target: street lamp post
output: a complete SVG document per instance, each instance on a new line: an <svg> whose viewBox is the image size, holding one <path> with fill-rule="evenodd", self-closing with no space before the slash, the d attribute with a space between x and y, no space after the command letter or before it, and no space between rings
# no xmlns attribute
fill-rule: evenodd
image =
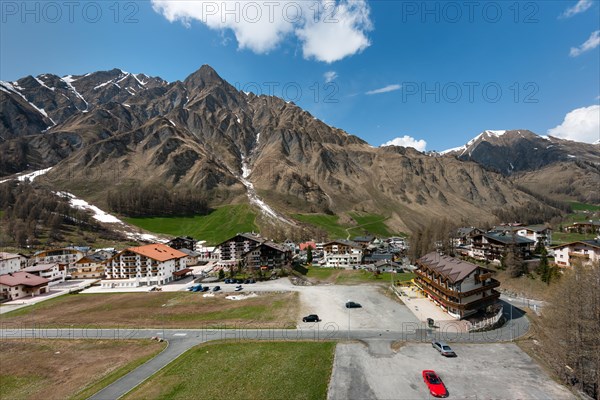
<svg viewBox="0 0 600 400"><path fill-rule="evenodd" d="M346 304L346 308L348 309L348 340L350 340L350 306L349 308ZM348 301L350 301L349 299Z"/></svg>
<svg viewBox="0 0 600 400"><path fill-rule="evenodd" d="M511 302L510 304L510 329L511 343L513 340L513 306Z"/></svg>

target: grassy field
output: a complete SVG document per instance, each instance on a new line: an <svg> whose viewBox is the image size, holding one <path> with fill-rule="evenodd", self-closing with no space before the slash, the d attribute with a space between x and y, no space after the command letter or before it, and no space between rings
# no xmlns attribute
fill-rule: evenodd
<svg viewBox="0 0 600 400"><path fill-rule="evenodd" d="M317 227L327 232L330 238L347 238L347 233L345 227L338 223L340 217L336 215L316 214L295 214L291 216L299 221L300 221Z"/></svg>
<svg viewBox="0 0 600 400"><path fill-rule="evenodd" d="M582 234L574 232L575 233L565 232L553 232L552 235L553 244L568 243L581 240L588 240L593 239L598 235L594 234Z"/></svg>
<svg viewBox="0 0 600 400"><path fill-rule="evenodd" d="M24 339L0 341L1 366L0 371L0 399L85 399L143 363L165 348L166 344L153 341L129 340L64 340Z"/></svg>
<svg viewBox="0 0 600 400"><path fill-rule="evenodd" d="M146 293L88 294L66 295L2 315L3 324L21 324L25 327L35 324L41 327L113 327L133 328L137 327L154 328L189 328L232 327L238 326L264 328L296 326L299 310L298 293L265 293L239 301L227 300L223 294L205 298L200 293L178 292L154 292Z"/></svg>
<svg viewBox="0 0 600 400"><path fill-rule="evenodd" d="M358 226L356 228L350 229L351 237L356 236L363 235L365 231L368 231L370 234L378 236L385 237L393 236L393 233L389 231L388 227L385 223L386 218L380 215L359 213L350 213L350 215L356 222Z"/></svg>
<svg viewBox="0 0 600 400"><path fill-rule="evenodd" d="M391 273L385 272L376 276L371 272L364 270L350 270L329 268L313 267L308 268L306 277L316 283L332 283L342 285L350 285L368 283L380 283L387 284L391 283ZM396 281L408 281L414 278L414 274L410 273L399 273L394 275L393 279Z"/></svg>
<svg viewBox="0 0 600 400"><path fill-rule="evenodd" d="M350 217L357 223L354 225L340 224L338 215L314 214L294 214L293 217L299 221L313 225L327 232L330 239L344 239L350 236L350 238L357 236L364 235L366 231L370 234L383 237L392 236L392 234L385 223L386 217L374 214L358 213L349 213Z"/></svg>
<svg viewBox="0 0 600 400"><path fill-rule="evenodd" d="M156 398L178 400L198 398L219 400L276 399L326 399L328 385L332 369L335 344L330 342L237 342L202 345L190 350L126 396L125 399L145 399Z"/></svg>
<svg viewBox="0 0 600 400"><path fill-rule="evenodd" d="M205 240L210 244L218 244L240 232L247 232L259 230L255 223L256 215L248 205L226 205L218 208L206 216L159 218L124 218L125 222L151 232L158 233L167 234L175 236L191 236L199 240Z"/></svg>
<svg viewBox="0 0 600 400"><path fill-rule="evenodd" d="M575 202L571 202L571 207L573 211L588 211L595 212L600 211L600 206L596 205L583 203Z"/></svg>

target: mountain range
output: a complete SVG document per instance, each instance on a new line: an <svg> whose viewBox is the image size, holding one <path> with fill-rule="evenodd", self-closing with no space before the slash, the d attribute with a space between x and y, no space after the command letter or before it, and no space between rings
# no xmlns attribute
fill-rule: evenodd
<svg viewBox="0 0 600 400"><path fill-rule="evenodd" d="M201 191L212 206L249 203L275 223L295 224L293 215L313 213L346 216L351 212L383 215L389 228L395 231L412 231L433 218L450 218L464 223L494 220L493 210L508 207L526 207L541 202L531 191L562 200L579 200L600 203L598 196L590 193L599 182L600 146L542 137L525 130L484 132L461 148L441 153L425 154L414 149L394 146L375 148L360 138L328 125L293 103L275 97L239 91L223 79L209 66L205 65L182 81L168 82L160 78L124 72L120 69L60 77L52 74L25 77L15 82L0 82L0 176L52 167L48 173L36 181L53 189L69 191L101 207L107 207L107 190L125 190L132 185L152 185ZM523 186L532 186L525 192L519 188ZM584 188L580 188L580 179L585 179ZM554 193L548 186L561 189Z"/></svg>

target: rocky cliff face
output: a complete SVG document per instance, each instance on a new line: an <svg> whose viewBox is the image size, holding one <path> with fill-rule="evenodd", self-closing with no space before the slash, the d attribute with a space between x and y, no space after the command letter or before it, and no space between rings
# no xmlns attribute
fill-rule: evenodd
<svg viewBox="0 0 600 400"><path fill-rule="evenodd" d="M374 148L359 138L325 124L294 104L275 97L259 96L238 91L208 66L204 66L183 81L168 83L160 79L113 70L78 76L57 77L53 75L24 78L14 83L3 83L0 100L0 117L2 124L0 149L8 150L0 161L0 173L9 174L27 168L54 167L41 181L58 188L70 190L99 204L104 203L107 188L144 183L200 190L215 204L248 201L276 218L292 213L365 211L385 215L393 229L407 230L423 224L426 219L450 217L458 221L473 221L491 219L490 211L507 205L522 205L536 200L519 190L504 177L462 157L434 157L400 147ZM470 158L479 147L488 145L480 143L473 151L466 151Z"/></svg>
<svg viewBox="0 0 600 400"><path fill-rule="evenodd" d="M555 163L576 161L575 160L600 163L600 145L582 143L551 137L543 137L527 130L513 130L511 131L485 131L461 147L449 150L442 153L457 157L462 160L474 161L490 169L495 170L505 175L509 175L520 172L536 170Z"/></svg>
<svg viewBox="0 0 600 400"><path fill-rule="evenodd" d="M441 153L462 160L475 162L492 171L496 171L508 177L520 187L525 187L530 191L555 200L566 201L579 201L589 203L600 204L600 143L590 144L571 141L553 137L543 137L527 130L513 130L511 131L485 131L463 146Z"/></svg>

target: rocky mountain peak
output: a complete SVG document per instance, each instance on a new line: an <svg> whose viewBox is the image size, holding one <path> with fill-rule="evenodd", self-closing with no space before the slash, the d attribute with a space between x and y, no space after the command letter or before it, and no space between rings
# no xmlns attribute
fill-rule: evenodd
<svg viewBox="0 0 600 400"><path fill-rule="evenodd" d="M205 64L201 66L201 68L187 77L184 81L186 88L191 91L205 88L205 87L224 84L227 84L218 74L211 66Z"/></svg>

